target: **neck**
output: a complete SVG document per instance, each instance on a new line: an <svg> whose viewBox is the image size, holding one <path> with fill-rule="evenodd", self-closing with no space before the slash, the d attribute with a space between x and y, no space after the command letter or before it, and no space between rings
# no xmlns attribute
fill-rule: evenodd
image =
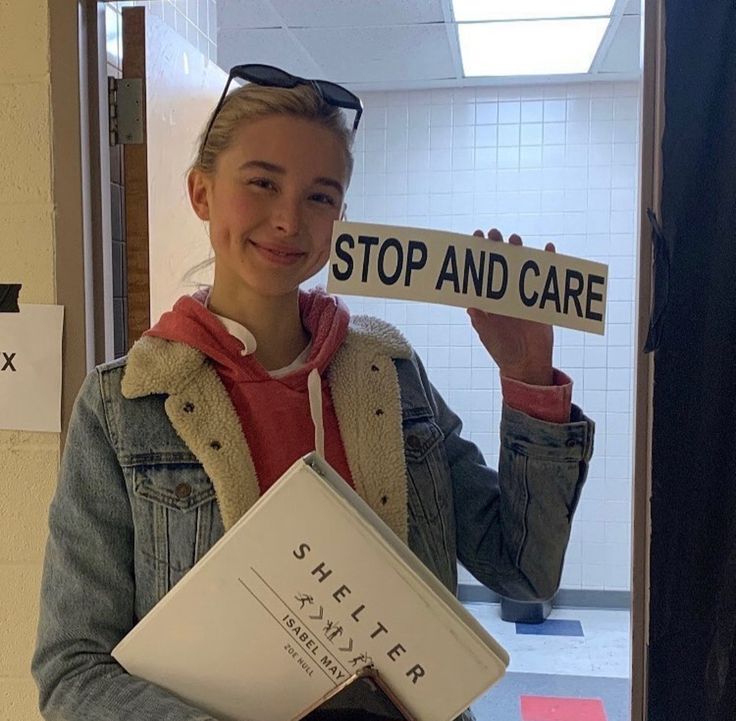
<svg viewBox="0 0 736 721"><path fill-rule="evenodd" d="M266 370L275 370L289 365L304 349L309 342L310 336L302 325L299 307L298 289L290 294L283 296L266 297L240 289L236 292L225 291L215 280L210 296L209 307L212 312L235 321L248 328L257 340L255 357Z"/></svg>

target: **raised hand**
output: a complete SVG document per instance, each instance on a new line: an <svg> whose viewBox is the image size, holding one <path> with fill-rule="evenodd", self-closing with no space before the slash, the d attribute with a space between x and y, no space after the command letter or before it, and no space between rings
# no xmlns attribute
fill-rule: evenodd
<svg viewBox="0 0 736 721"><path fill-rule="evenodd" d="M551 385L553 377L552 361L553 339L553 326L541 323L499 315L471 307L468 311L472 325L484 346L498 366L502 375L533 385ZM503 235L495 228L488 231L487 238L493 242L503 242ZM509 238L508 242L514 245L523 245L521 237L513 233ZM555 252L555 244L546 243L545 251ZM483 230L476 230L472 235L484 238Z"/></svg>

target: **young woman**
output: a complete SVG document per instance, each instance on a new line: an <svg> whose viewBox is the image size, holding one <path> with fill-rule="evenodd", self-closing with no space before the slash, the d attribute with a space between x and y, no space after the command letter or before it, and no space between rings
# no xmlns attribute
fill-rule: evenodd
<svg viewBox="0 0 736 721"><path fill-rule="evenodd" d="M70 426L57 491L51 507L37 647L32 665L46 719L125 721L206 721L210 717L155 686L125 673L109 655L114 646L297 458L316 447L451 591L456 591L458 558L483 584L506 596L525 600L550 598L557 588L572 519L592 451L593 425L571 402L571 380L552 367L552 330L547 326L470 310L470 320L501 373L504 400L499 471L489 470L476 446L460 437L461 422L432 387L418 357L397 330L379 319L351 318L342 301L319 290L302 292L299 285L322 268L328 258L333 222L341 217L352 166L350 146L361 108L359 99L334 84L303 80L266 66L241 66L232 72L251 82L220 99L187 180L193 211L207 223L215 259L212 287L180 299L124 358L97 368L83 383ZM358 111L353 132L346 127L339 106ZM489 242L502 240L497 230L489 232Z"/></svg>

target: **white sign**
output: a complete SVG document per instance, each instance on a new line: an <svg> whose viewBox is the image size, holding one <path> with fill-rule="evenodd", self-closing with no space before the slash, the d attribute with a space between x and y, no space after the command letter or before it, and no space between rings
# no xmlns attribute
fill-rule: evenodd
<svg viewBox="0 0 736 721"><path fill-rule="evenodd" d="M54 432L60 432L61 428L62 333L63 325L63 306L20 304L20 313L0 313L0 429Z"/></svg>
<svg viewBox="0 0 736 721"><path fill-rule="evenodd" d="M336 222L334 226L327 287L328 291L340 294L422 301L467 308L472 307L491 312L595 333L603 335L604 329L608 269L606 265L556 253L491 241L485 238L433 230L372 224Z"/></svg>

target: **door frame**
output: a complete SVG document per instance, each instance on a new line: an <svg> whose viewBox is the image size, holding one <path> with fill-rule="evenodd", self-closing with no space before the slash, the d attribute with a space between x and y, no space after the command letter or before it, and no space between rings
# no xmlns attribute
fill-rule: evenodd
<svg viewBox="0 0 736 721"><path fill-rule="evenodd" d="M653 308L653 289L651 228L645 211L648 207L660 216L662 177L662 137L664 129L665 54L665 10L663 0L644 0L642 21L642 76L640 137L639 248L637 302L638 308L634 411L634 480L632 494L632 670L631 680L632 721L648 721L648 659L650 607L650 571L652 443L654 356L643 352Z"/></svg>
<svg viewBox="0 0 736 721"><path fill-rule="evenodd" d="M105 2L100 0L79 0L79 34L80 56L86 65L86 93L82 93L81 116L87 132L86 179L88 186L86 209L87 232L90 248L88 258L91 278L88 283L89 295L88 302L92 309L93 340L91 344L93 351L93 366L114 359L113 283L112 258L112 212L110 196L111 173L110 169L106 47L105 30Z"/></svg>

